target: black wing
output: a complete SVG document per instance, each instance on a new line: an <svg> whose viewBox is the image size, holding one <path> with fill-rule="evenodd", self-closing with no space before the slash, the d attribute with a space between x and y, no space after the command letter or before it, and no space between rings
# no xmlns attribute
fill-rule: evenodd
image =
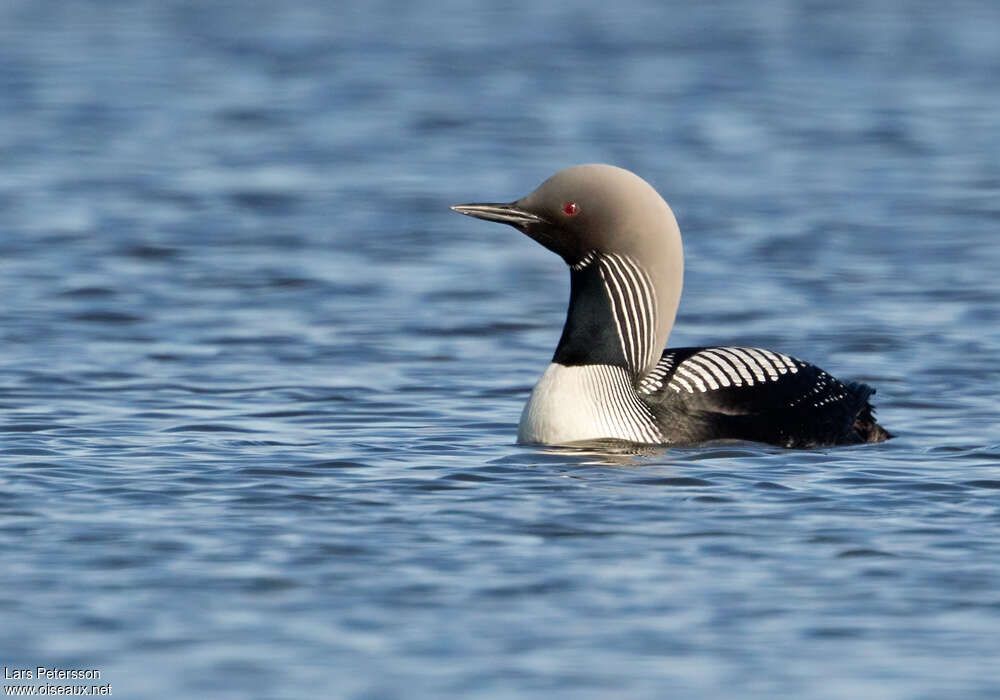
<svg viewBox="0 0 1000 700"><path fill-rule="evenodd" d="M655 368L642 378L637 390L654 410L668 431L682 442L698 442L716 439L751 440L789 447L879 442L892 436L875 422L869 397L876 392L871 386L855 382L843 383L818 367L781 353L757 348L728 347L670 349L664 352Z"/></svg>

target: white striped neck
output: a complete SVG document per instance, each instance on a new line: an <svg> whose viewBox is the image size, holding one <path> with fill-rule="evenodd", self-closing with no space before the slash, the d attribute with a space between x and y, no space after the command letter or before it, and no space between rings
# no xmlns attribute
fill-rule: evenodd
<svg viewBox="0 0 1000 700"><path fill-rule="evenodd" d="M668 336L677 302L666 304L670 316L662 313L662 304L651 276L636 260L626 254L591 251L571 267L571 296L565 326L552 362L567 366L604 365L620 367L628 372L634 383L656 365Z"/></svg>
<svg viewBox="0 0 1000 700"><path fill-rule="evenodd" d="M652 274L633 257L624 253L608 253L593 250L571 265L571 292L566 322L552 362L534 388L521 417L518 434L519 442L538 444L565 444L606 439L615 439L648 444L663 444L663 435L651 408L638 392L641 380L656 368L672 324L680 293L680 281L669 265ZM654 281L657 277L668 290L664 294ZM663 278L673 279L673 284L664 284Z"/></svg>
<svg viewBox="0 0 1000 700"><path fill-rule="evenodd" d="M556 445L607 439L615 439L638 443L659 444L663 442L663 436L650 408L637 394L628 371L622 367L606 365L589 365L567 366L552 362L535 386L522 414L518 431L519 443Z"/></svg>

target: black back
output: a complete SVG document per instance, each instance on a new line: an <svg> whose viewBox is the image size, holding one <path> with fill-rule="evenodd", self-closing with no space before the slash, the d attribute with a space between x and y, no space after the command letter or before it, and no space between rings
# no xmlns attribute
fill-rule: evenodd
<svg viewBox="0 0 1000 700"><path fill-rule="evenodd" d="M814 365L777 353L748 348L678 348L665 350L654 373L658 377L654 385L640 385L640 394L652 408L668 434L680 442L699 442L716 439L732 439L756 441L787 447L800 447L882 441L892 436L875 422L869 398L876 390L862 383L840 381ZM750 358L741 370L751 378L740 385L723 386L718 377L729 377L726 370L738 374L740 355ZM756 367L752 366L752 354L761 358ZM760 365L773 369L764 373ZM708 365L706 358L710 358L714 364ZM717 374L709 373L708 366Z"/></svg>

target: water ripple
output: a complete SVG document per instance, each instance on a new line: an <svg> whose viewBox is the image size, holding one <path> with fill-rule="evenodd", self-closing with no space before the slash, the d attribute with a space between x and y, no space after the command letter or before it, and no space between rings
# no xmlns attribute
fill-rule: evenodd
<svg viewBox="0 0 1000 700"><path fill-rule="evenodd" d="M343 7L306 0L256 7L253 23L239 4L178 2L50 3L0 2L0 292L0 606L4 611L0 652L8 666L97 667L122 697L664 697L995 697L1000 584L998 394L1000 111L996 4L788 3L577 3L517 3L506 9L407 2ZM597 443L561 449L516 446L519 411L557 344L570 282L559 260L518 232L455 217L450 203L519 198L558 167L581 161L615 162L643 174L668 198L685 236L685 290L670 344L766 345L878 386L878 416L900 437L884 445L789 451L737 441L671 449Z"/></svg>

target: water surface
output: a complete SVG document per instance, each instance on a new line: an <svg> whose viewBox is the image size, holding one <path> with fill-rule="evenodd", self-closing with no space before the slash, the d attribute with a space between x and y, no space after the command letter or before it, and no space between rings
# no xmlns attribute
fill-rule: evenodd
<svg viewBox="0 0 1000 700"><path fill-rule="evenodd" d="M1000 11L994 3L800 3L503 5L290 2L263 9L244 3L11 1L0 12L0 658L7 667L99 668L120 697L813 697L995 697L1000 687L1000 440L997 435L1000 340L1000 90ZM455 202L516 199L564 165L609 161L644 175L673 205L686 241L686 288L671 345L762 344L878 386L878 416L899 438L882 445L791 452L752 444L712 445L626 456L516 447L519 410L558 341L569 282L560 260L511 229L468 220L447 210Z"/></svg>

